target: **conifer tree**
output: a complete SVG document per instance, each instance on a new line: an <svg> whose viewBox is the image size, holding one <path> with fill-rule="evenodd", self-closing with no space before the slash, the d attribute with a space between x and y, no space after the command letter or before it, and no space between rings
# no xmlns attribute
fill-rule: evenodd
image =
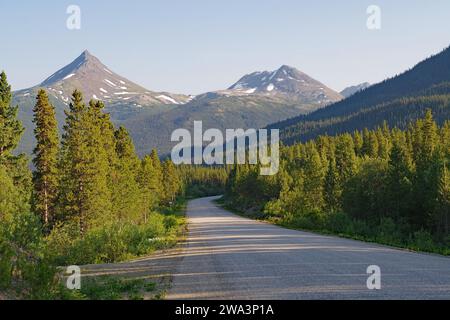
<svg viewBox="0 0 450 320"><path fill-rule="evenodd" d="M181 185L181 181L180 181L174 165L171 160L166 160L163 164L163 184L165 197L164 197L166 204L173 203L180 189Z"/></svg>
<svg viewBox="0 0 450 320"><path fill-rule="evenodd" d="M388 205L390 213L392 216L397 218L401 216L405 216L408 212L412 201L411 196L413 181L413 172L412 159L409 153L405 136L398 131L395 135L392 149L390 153L390 158L388 163L387 192L389 205ZM402 202L398 200L402 198Z"/></svg>
<svg viewBox="0 0 450 320"><path fill-rule="evenodd" d="M312 143L307 143L305 150L305 160L303 165L304 183L303 187L304 195L304 200L305 204L309 210L313 210L318 211L323 208L323 187L324 183L325 171L322 164L320 156L314 144Z"/></svg>
<svg viewBox="0 0 450 320"><path fill-rule="evenodd" d="M135 149L132 141L127 131L124 127L121 127L114 132L115 137L116 153L117 160L114 169L114 175L112 183L112 190L114 215L118 221L136 221L140 219L142 214L141 201L139 201L140 193L137 177L140 167L140 162L135 153Z"/></svg>
<svg viewBox="0 0 450 320"><path fill-rule="evenodd" d="M95 102L91 101L88 108L84 103L81 91L75 90L72 97L72 101L66 114L66 122L64 130L60 167L62 172L60 206L61 212L69 218L74 219L79 223L80 235L84 236L88 228L109 218L111 210L111 203L108 183L109 159L103 144L102 131L95 107Z"/></svg>
<svg viewBox="0 0 450 320"><path fill-rule="evenodd" d="M435 215L437 216L439 220L438 224L439 224L438 228L441 233L446 236L450 236L450 173L447 165L447 161L444 160L442 166L439 179L438 186L438 193L436 211L437 211Z"/></svg>
<svg viewBox="0 0 450 320"><path fill-rule="evenodd" d="M348 134L344 134L344 135L337 137L335 154L336 166L337 171L341 187L342 185L350 178L356 173L357 167L357 160L354 149L353 141L352 137Z"/></svg>
<svg viewBox="0 0 450 320"><path fill-rule="evenodd" d="M158 182L158 186L159 186L156 191L159 199L163 199L164 195L163 182L163 173L161 161L159 157L158 153L156 149L152 149L151 154L150 152L150 157L152 161L153 166L155 170L156 179Z"/></svg>
<svg viewBox="0 0 450 320"><path fill-rule="evenodd" d="M21 122L17 119L18 107L11 107L12 98L11 87L8 82L5 72L0 73L0 161L5 161L5 157L11 154L11 153L17 146L24 131Z"/></svg>
<svg viewBox="0 0 450 320"><path fill-rule="evenodd" d="M334 158L330 159L328 167L325 178L324 187L324 195L325 207L328 212L335 212L340 209L339 201L341 196L342 190L339 189L339 183L338 176L336 170L336 166Z"/></svg>
<svg viewBox="0 0 450 320"><path fill-rule="evenodd" d="M36 104L34 108L34 116L36 144L34 151L34 157L33 162L35 169L33 180L34 186L34 206L36 213L40 216L45 228L48 228L54 218L54 211L56 202L58 187L58 178L57 161L59 146L58 130L54 107L49 101L47 93L41 89L38 94Z"/></svg>
<svg viewBox="0 0 450 320"><path fill-rule="evenodd" d="M153 164L152 158L147 154L141 162L141 164L138 176L138 180L142 196L143 206L142 204L144 222L147 222L148 217L148 213L156 207L159 201L158 196L158 190L160 187L158 179L158 174Z"/></svg>
<svg viewBox="0 0 450 320"><path fill-rule="evenodd" d="M359 131L355 131L353 137L354 138L355 152L357 156L362 156L363 152L363 147L364 143L363 138L360 132Z"/></svg>

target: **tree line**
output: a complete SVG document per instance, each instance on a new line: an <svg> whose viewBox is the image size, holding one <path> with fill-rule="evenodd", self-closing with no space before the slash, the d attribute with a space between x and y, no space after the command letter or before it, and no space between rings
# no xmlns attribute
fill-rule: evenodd
<svg viewBox="0 0 450 320"><path fill-rule="evenodd" d="M236 166L231 170L226 189L226 197L229 204L244 211L264 213L266 217L291 226L316 230L323 230L355 236L361 236L386 242L414 246L418 240L424 249L435 249L438 244L448 249L450 245L450 121L445 121L441 127L434 121L432 113L429 109L422 119L410 124L406 130L390 129L386 123L373 130L366 129L334 136L322 135L311 141L282 148L280 172L276 177L266 177L258 175L258 168L253 166Z"/></svg>
<svg viewBox="0 0 450 320"><path fill-rule="evenodd" d="M169 159L161 162L156 149L141 159L136 155L132 140L124 127L115 128L108 114L103 112L104 104L100 101L92 100L86 105L81 91L75 90L72 95L61 137L58 132L55 110L45 90L39 90L34 109L34 117L36 145L33 154L34 171L30 171L28 157L14 153L24 129L17 117L18 107L11 105L12 93L6 75L3 71L0 77L0 288L20 287L26 293L37 287L36 297L48 297L57 285L55 281L56 265L120 261L129 257L147 253L174 239L176 226L181 222L179 216L171 214L170 208L177 204L177 198L184 190L182 174ZM164 244L148 240L164 238Z"/></svg>

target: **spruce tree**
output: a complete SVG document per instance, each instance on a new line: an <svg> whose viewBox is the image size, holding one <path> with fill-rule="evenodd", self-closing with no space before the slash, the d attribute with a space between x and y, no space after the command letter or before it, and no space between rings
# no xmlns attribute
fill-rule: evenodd
<svg viewBox="0 0 450 320"><path fill-rule="evenodd" d="M116 153L117 160L114 169L114 175L112 184L113 209L115 218L119 221L137 221L142 215L142 203L139 198L140 196L140 189L138 184L137 177L140 167L140 162L135 153L135 149L132 141L127 131L124 127L121 127L115 131Z"/></svg>
<svg viewBox="0 0 450 320"><path fill-rule="evenodd" d="M34 151L34 157L33 162L35 169L33 178L34 186L34 205L36 213L40 216L45 228L48 228L54 218L55 200L56 202L58 187L58 178L57 161L59 146L59 142L57 124L54 108L48 99L47 93L43 90L40 90L37 97L37 101L34 110L34 116L36 144Z"/></svg>
<svg viewBox="0 0 450 320"><path fill-rule="evenodd" d="M341 186L356 173L357 167L357 159L355 154L353 141L352 137L348 134L344 134L344 135L337 137L335 154L336 166L337 171L340 183Z"/></svg>
<svg viewBox="0 0 450 320"><path fill-rule="evenodd" d="M177 173L176 169L174 165L171 160L166 160L163 164L163 179L164 195L165 195L164 199L166 204L170 204L174 202L177 195L181 187L181 182Z"/></svg>
<svg viewBox="0 0 450 320"><path fill-rule="evenodd" d="M158 175L155 168L151 157L147 155L141 162L141 166L138 175L138 180L142 196L143 206L142 204L144 222L147 222L148 217L148 213L156 207L159 201L158 196L158 191L160 187L158 179Z"/></svg>
<svg viewBox="0 0 450 320"><path fill-rule="evenodd" d="M413 171L412 158L408 150L406 139L403 133L399 132L395 136L392 149L390 153L390 157L388 163L387 191L389 213L395 218L407 215L410 210L412 203L411 195L412 197L413 175Z"/></svg>
<svg viewBox="0 0 450 320"><path fill-rule="evenodd" d="M450 172L448 168L447 160L443 160L438 186L438 193L436 211L437 211L435 215L438 217L438 229L444 236L448 237L450 234Z"/></svg>
<svg viewBox="0 0 450 320"><path fill-rule="evenodd" d="M111 202L108 184L109 162L108 155L104 147L101 127L97 114L97 110L94 110L95 103L91 102L88 109L84 103L81 91L75 90L72 97L72 101L67 112L66 122L64 130L61 161L60 165L62 173L60 207L60 212L68 218L76 220L79 224L80 235L84 236L89 227L102 223L109 218L111 210Z"/></svg>
<svg viewBox="0 0 450 320"><path fill-rule="evenodd" d="M20 121L17 119L18 107L11 107L12 98L11 87L8 83L5 72L0 73L0 161L4 161L6 156L7 156L17 147L24 129Z"/></svg>
<svg viewBox="0 0 450 320"><path fill-rule="evenodd" d="M339 183L338 176L336 170L336 164L334 158L329 161L328 167L325 178L324 187L324 195L325 207L327 211L333 213L340 209L340 198L342 190L339 189Z"/></svg>
<svg viewBox="0 0 450 320"><path fill-rule="evenodd" d="M163 171L161 161L159 157L158 153L156 149L152 149L150 156L155 172L156 177L155 178L157 182L158 180L158 185L159 187L154 191L156 192L159 199L162 199L164 196L164 190L162 186L163 184Z"/></svg>

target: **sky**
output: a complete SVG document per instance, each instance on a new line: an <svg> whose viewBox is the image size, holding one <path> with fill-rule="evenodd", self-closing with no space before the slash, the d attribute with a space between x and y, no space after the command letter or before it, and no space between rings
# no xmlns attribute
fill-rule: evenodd
<svg viewBox="0 0 450 320"><path fill-rule="evenodd" d="M283 65L294 66L338 92L348 86L366 82L375 83L402 72L431 55L439 52L450 45L450 0L378 0L314 1L292 0L141 0L115 1L107 0L37 1L27 0L7 1L1 0L0 5L2 32L0 44L0 70L5 70L14 90L27 88L38 84L57 70L71 62L86 49L96 56L113 71L150 90L189 94L195 94L228 88L244 75L255 71L274 70ZM81 10L81 30L69 30L65 24L70 15L66 12L68 5L78 5ZM367 7L377 5L381 10L381 30L367 29Z"/></svg>

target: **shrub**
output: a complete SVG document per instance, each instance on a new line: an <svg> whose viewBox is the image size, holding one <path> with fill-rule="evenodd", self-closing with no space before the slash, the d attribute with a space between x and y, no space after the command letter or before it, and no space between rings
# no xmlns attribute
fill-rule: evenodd
<svg viewBox="0 0 450 320"><path fill-rule="evenodd" d="M52 255L54 263L61 265L74 265L101 263L110 263L122 261L138 256L148 254L167 245L167 239L172 233L176 233L176 226L179 224L177 218L171 215L166 216L158 213L152 213L149 218L146 224L138 225L130 223L113 223L97 228L90 229L84 237L80 238L78 234L73 232L74 228L69 224L55 228L47 238L47 244L52 250Z"/></svg>
<svg viewBox="0 0 450 320"><path fill-rule="evenodd" d="M434 243L433 239L431 235L428 231L422 230L415 232L413 235L412 243L411 244L413 248L419 250L430 251L432 252L435 248L436 247Z"/></svg>
<svg viewBox="0 0 450 320"><path fill-rule="evenodd" d="M401 242L401 235L396 224L392 218L382 218L379 226L378 227L377 241L385 243L393 244Z"/></svg>
<svg viewBox="0 0 450 320"><path fill-rule="evenodd" d="M336 212L338 213L333 213L328 216L327 223L327 229L333 232L340 234L349 234L352 232L348 229L352 224L353 223L351 218L346 214L341 212Z"/></svg>

